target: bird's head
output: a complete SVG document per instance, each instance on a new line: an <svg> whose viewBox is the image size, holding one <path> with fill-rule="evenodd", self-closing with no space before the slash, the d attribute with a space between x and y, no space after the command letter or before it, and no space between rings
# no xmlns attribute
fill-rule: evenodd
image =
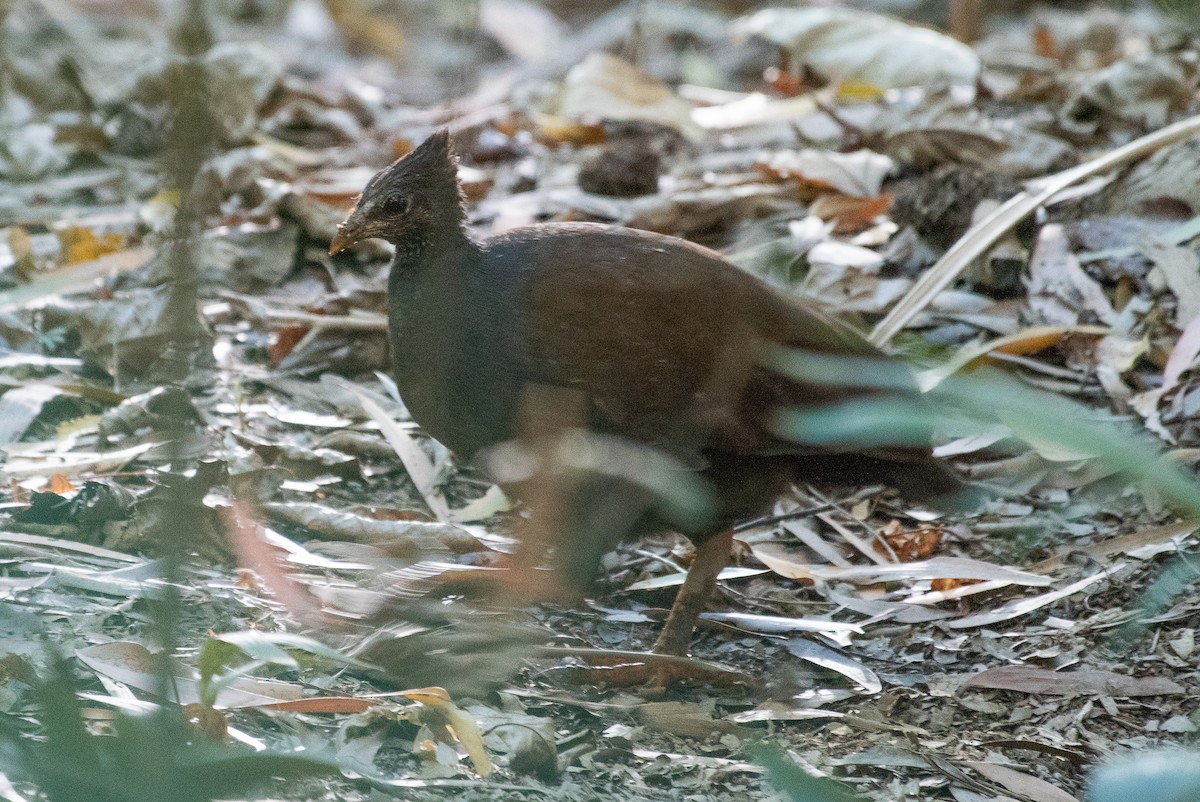
<svg viewBox="0 0 1200 802"><path fill-rule="evenodd" d="M387 240L399 247L414 243L426 243L439 231L461 230L463 215L462 196L457 177L457 158L451 153L448 130L442 129L433 134L415 149L372 177L358 198L354 208L344 222L339 226L329 248L332 255L366 239L377 238Z"/></svg>

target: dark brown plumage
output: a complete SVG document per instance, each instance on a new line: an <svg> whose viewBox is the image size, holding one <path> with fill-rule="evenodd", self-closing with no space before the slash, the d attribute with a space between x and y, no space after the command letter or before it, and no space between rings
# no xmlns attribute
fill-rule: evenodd
<svg viewBox="0 0 1200 802"><path fill-rule="evenodd" d="M331 245L333 253L370 236L389 240L397 248L389 279L389 326L397 385L412 415L427 432L465 460L514 437L561 411L559 404L526 405L540 387L579 398L578 421L590 431L655 448L691 468L710 486L716 512L683 532L699 546L696 564L677 604L694 608L673 616L658 646L671 652L685 651L694 620L729 552L728 529L734 521L760 514L795 480L846 485L883 481L912 496L939 496L956 489L957 479L922 448L851 448L837 452L800 446L774 435L769 420L777 408L826 405L867 391L785 378L761 365L764 346L779 345L827 355L883 359L887 358L852 329L811 305L791 299L725 261L715 252L678 239L617 227L589 224L548 224L520 228L477 243L466 234L463 204L447 134L442 131L371 179ZM654 504L643 504L629 528L640 532L667 524ZM593 534L600 542L580 549L591 563L624 532ZM611 484L583 484L585 496Z"/></svg>

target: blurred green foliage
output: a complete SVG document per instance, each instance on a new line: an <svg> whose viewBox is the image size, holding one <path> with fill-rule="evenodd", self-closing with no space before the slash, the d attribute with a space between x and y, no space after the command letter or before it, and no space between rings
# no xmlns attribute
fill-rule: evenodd
<svg viewBox="0 0 1200 802"><path fill-rule="evenodd" d="M1193 35L1200 32L1200 4L1193 0L1154 0L1155 5L1166 14L1169 20L1179 28L1178 32L1187 35Z"/></svg>
<svg viewBox="0 0 1200 802"><path fill-rule="evenodd" d="M1032 448L1054 460L1095 462L1162 499L1182 517L1200 519L1200 485L1141 428L1058 395L1031 389L999 370L981 368L969 374L926 371L919 379L930 390L918 394L911 371L900 362L866 358L846 358L777 348L765 358L771 368L798 381L859 389L863 393L857 400L813 408L792 408L775 414L775 431L782 437L823 448L860 449L925 446L932 431L949 429L961 437L1003 423L1012 433L1008 439L992 446L1018 452ZM1119 648L1127 647L1144 633L1146 620L1169 608L1200 576L1183 557L1168 565L1139 599L1140 616L1123 627L1113 639Z"/></svg>
<svg viewBox="0 0 1200 802"><path fill-rule="evenodd" d="M284 632L272 633L253 631L242 631L219 635L206 641L201 650L199 660L201 704L209 709L214 705L221 690L230 686L239 679L268 666L278 666L288 669L299 669L302 664L292 652L306 653L328 661L365 670L379 670L375 665L342 654L326 645L309 637Z"/></svg>
<svg viewBox="0 0 1200 802"><path fill-rule="evenodd" d="M787 798L796 802L865 802L864 798L843 783L832 779L811 774L793 760L781 748L765 742L748 746L748 751L755 760L766 768L769 780Z"/></svg>
<svg viewBox="0 0 1200 802"><path fill-rule="evenodd" d="M1014 451L1031 447L1057 457L1098 462L1162 497L1182 515L1200 518L1200 486L1164 453L1159 443L1129 423L1111 419L1096 410L1057 395L1030 389L999 370L982 369L943 377L931 371L921 376L921 383L935 385L920 394L910 370L901 363L874 358L840 357L778 348L766 357L771 368L799 382L862 390L862 397L821 407L784 409L775 415L775 432L796 442L825 447L861 449L926 445L931 431L949 426L961 436L1003 423L1013 432L1008 444Z"/></svg>
<svg viewBox="0 0 1200 802"><path fill-rule="evenodd" d="M274 778L296 779L337 773L333 760L311 754L256 752L248 748L210 740L186 719L181 707L147 706L144 711L119 710L107 725L111 734L94 734L83 716L70 661L57 656L50 665L48 678L33 685L31 697L37 708L34 716L41 726L40 738L23 732L16 715L0 715L0 770L15 781L32 783L51 802L160 802L169 799L181 802L197 802L241 796L269 785Z"/></svg>
<svg viewBox="0 0 1200 802"><path fill-rule="evenodd" d="M1131 800L1146 800L1150 802L1195 802L1200 799L1200 752L1177 749L1138 753L1124 758L1111 761L1093 772L1088 783L1087 802L1127 802Z"/></svg>

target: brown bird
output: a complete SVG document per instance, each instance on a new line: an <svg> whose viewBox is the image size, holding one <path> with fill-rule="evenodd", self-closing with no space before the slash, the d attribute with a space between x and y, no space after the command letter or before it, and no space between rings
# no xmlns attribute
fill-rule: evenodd
<svg viewBox="0 0 1200 802"><path fill-rule="evenodd" d="M396 247L389 278L389 327L397 387L417 424L464 460L525 434L578 426L623 446L645 446L692 471L709 489L713 507L703 521L680 522L629 488L639 482L596 481L576 486L574 517L592 517L581 542L560 543L569 576L586 577L620 536L673 526L696 544L696 557L655 648L668 654L686 654L694 626L730 553L733 522L762 514L795 481L845 485L886 482L914 498L945 495L958 489L959 479L932 458L927 445L803 445L779 436L771 422L778 409L823 406L881 391L786 377L764 366L763 355L770 346L897 366L851 328L811 304L789 298L705 248L668 236L599 224L546 224L523 227L478 242L466 232L464 204L447 132L441 131L370 179L330 246L333 254L367 238L384 238ZM606 507L628 513L617 531L597 531L596 512ZM598 504L595 495L608 492L607 504ZM900 390L916 398L915 384Z"/></svg>

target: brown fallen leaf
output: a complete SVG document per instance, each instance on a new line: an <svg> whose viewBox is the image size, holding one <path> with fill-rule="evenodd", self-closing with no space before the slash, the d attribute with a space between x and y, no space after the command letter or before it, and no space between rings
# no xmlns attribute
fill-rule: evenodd
<svg viewBox="0 0 1200 802"><path fill-rule="evenodd" d="M1001 785L1008 790L1026 799L1035 799L1041 802L1078 802L1077 798L1056 786L1038 778L1008 767L982 761L967 761L963 763L990 780Z"/></svg>
<svg viewBox="0 0 1200 802"><path fill-rule="evenodd" d="M879 534L899 562L910 562L931 558L940 544L944 532L941 526L924 525L913 528L902 528L898 520L891 520ZM887 556L880 543L875 542L874 547L876 551Z"/></svg>
<svg viewBox="0 0 1200 802"><path fill-rule="evenodd" d="M825 220L836 221L835 233L848 234L857 233L870 227L878 218L887 214L892 205L893 197L888 193L868 198L854 197L838 193L823 194L811 204L809 212Z"/></svg>
<svg viewBox="0 0 1200 802"><path fill-rule="evenodd" d="M942 578L931 581L931 590L941 592L951 591L956 589L974 584L978 584L978 580L968 580L953 578Z"/></svg>
<svg viewBox="0 0 1200 802"><path fill-rule="evenodd" d="M664 701L662 702L648 702L638 706L637 717L640 722L650 729L666 732L681 737L704 739L714 734L732 733L737 734L746 732L743 728L731 721L716 719L697 702Z"/></svg>
<svg viewBox="0 0 1200 802"><path fill-rule="evenodd" d="M1131 677L1107 671L1091 670L1060 672L1029 666L1005 666L985 671L968 680L960 688L983 688L1009 690L1031 694L1065 695L1085 693L1122 697L1177 695L1185 693L1183 687L1164 677Z"/></svg>

